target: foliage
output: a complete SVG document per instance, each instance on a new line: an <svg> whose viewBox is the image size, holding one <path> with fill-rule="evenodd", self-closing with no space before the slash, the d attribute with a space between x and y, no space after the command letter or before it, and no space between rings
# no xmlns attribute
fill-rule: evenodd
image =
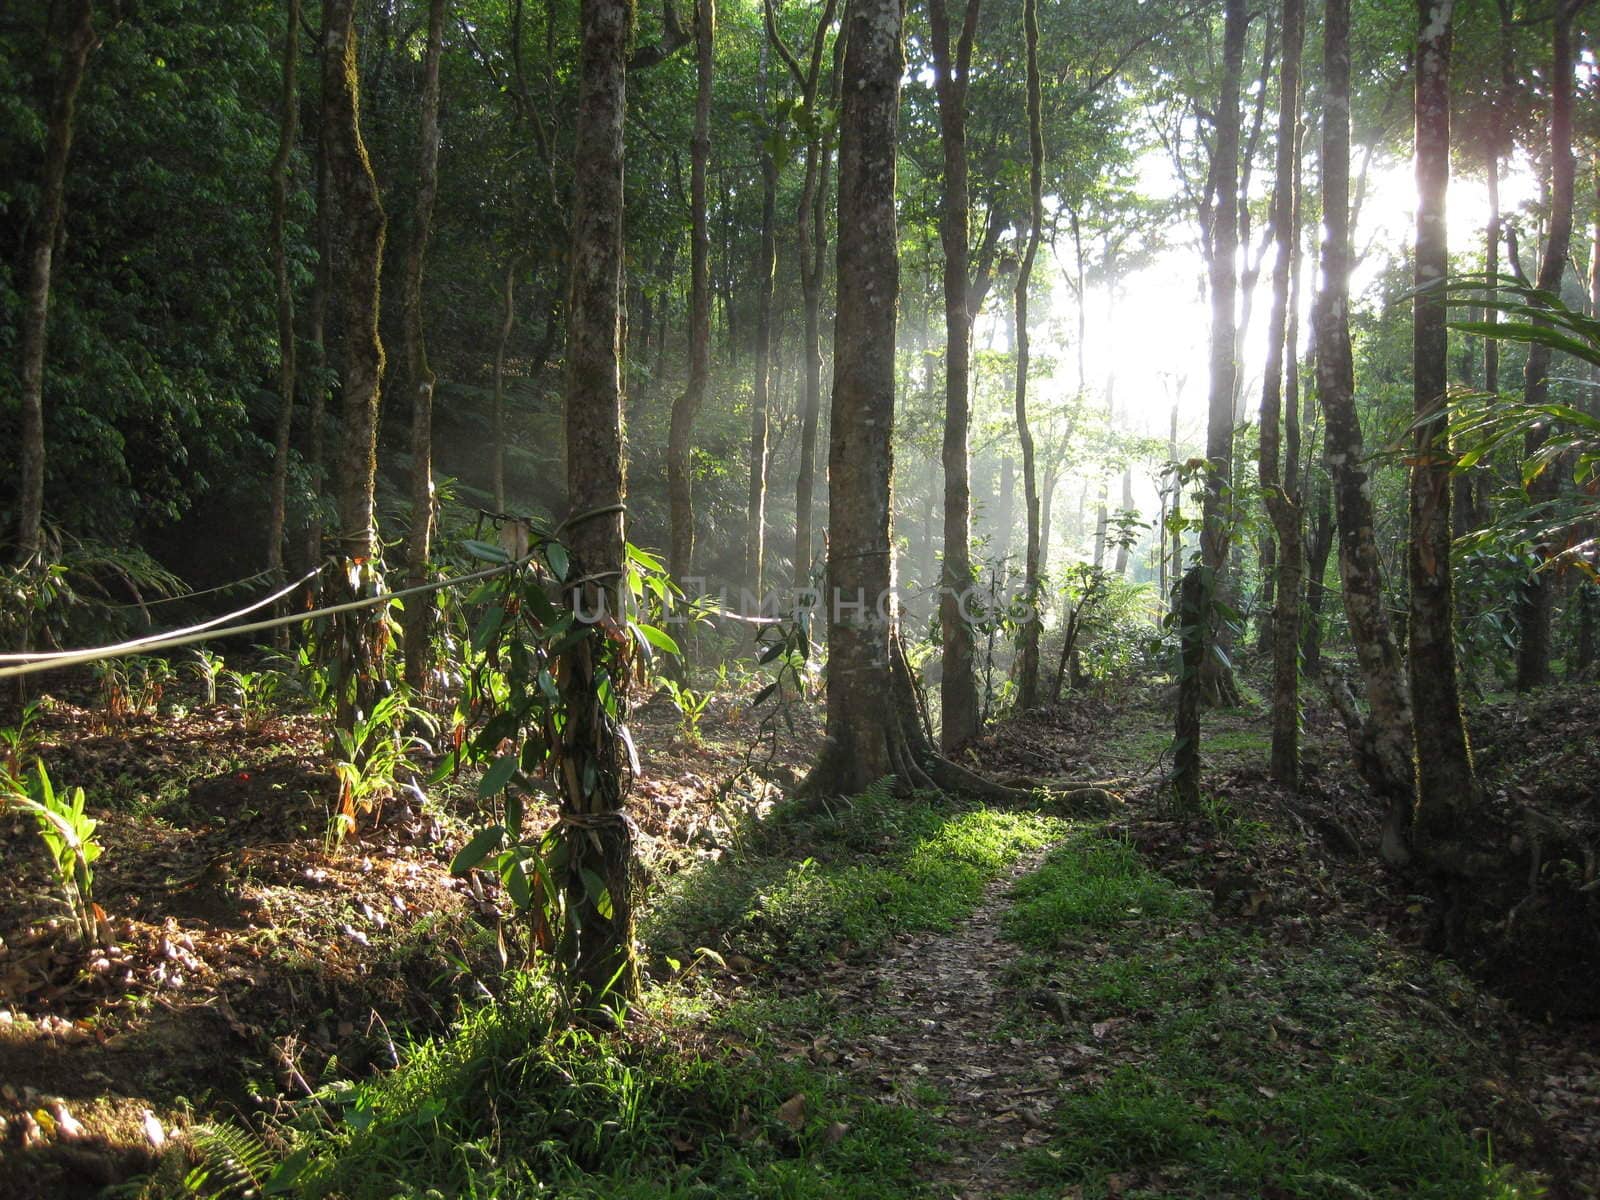
<svg viewBox="0 0 1600 1200"><path fill-rule="evenodd" d="M249 670L241 669L228 669L223 672L223 678L234 690L242 726L247 734L259 732L270 713L270 703L282 687L284 676L274 669Z"/></svg>
<svg viewBox="0 0 1600 1200"><path fill-rule="evenodd" d="M93 898L93 863L100 858L104 847L93 837L99 823L85 814L85 791L80 787L58 793L43 762L36 762L34 773L21 779L8 775L0 775L0 807L12 807L36 818L39 835L50 854L53 870L77 925L83 946L91 946L109 934L103 912Z"/></svg>
<svg viewBox="0 0 1600 1200"><path fill-rule="evenodd" d="M587 640L595 661L596 694L588 698L626 748L632 772L638 772L637 755L625 722L624 697L632 677L645 674L656 653L678 654L677 643L659 627L633 619L652 599L663 604L674 594L660 561L629 545L620 594L623 613L582 614L569 607L561 590L572 566L566 548L551 536L541 536L528 556L512 565L501 548L477 542L471 549L481 558L515 567L481 585L470 599L482 608L470 642L479 659L458 708L458 744L446 754L434 778L445 778L467 762L486 764L477 788L480 800L498 804L498 819L478 831L452 860L451 872L462 875L487 862L495 871L519 915L529 922L528 956L558 953L580 911L568 902L562 883L575 861L570 838L588 836L559 822L535 837L525 829L527 798L532 795L560 796L565 783L582 782L591 790L595 781L567 781L559 773L576 769L564 751L562 734L570 715L555 676L563 655ZM579 864L577 871L590 901L604 918L615 906L606 884L596 872ZM477 731L468 739L466 729L474 723Z"/></svg>
<svg viewBox="0 0 1600 1200"><path fill-rule="evenodd" d="M358 816L372 813L392 793L398 772L408 765L408 753L427 744L419 737L402 731L407 722L421 722L425 728L433 724L431 716L412 706L406 689L399 687L377 700L370 713L356 712L351 729L335 728L333 771L340 787L328 828L329 847L336 850L356 829Z"/></svg>

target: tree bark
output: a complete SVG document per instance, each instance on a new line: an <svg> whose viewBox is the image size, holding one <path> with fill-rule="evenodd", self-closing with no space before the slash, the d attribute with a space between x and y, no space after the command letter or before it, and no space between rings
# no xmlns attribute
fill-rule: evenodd
<svg viewBox="0 0 1600 1200"><path fill-rule="evenodd" d="M1410 700L1403 682L1400 657L1383 604L1380 558L1377 550L1362 433L1355 408L1353 370L1349 332L1350 219L1348 202L1349 186L1350 50L1349 0L1327 0L1325 21L1322 180L1324 201L1321 285L1315 311L1318 392L1325 416L1325 444L1337 515L1340 572L1347 618L1366 690L1369 711L1362 737L1361 770L1369 785L1389 802L1389 820L1384 833L1384 856L1392 863L1404 862L1413 791Z"/></svg>
<svg viewBox="0 0 1600 1200"><path fill-rule="evenodd" d="M903 65L900 0L855 0L846 11L843 105L840 121L836 327L829 474L827 742L804 788L813 794L852 794L891 774L915 786L899 714L889 702L895 618L892 593L891 495L896 309L899 287L896 222L896 143L899 93Z"/></svg>
<svg viewBox="0 0 1600 1200"><path fill-rule="evenodd" d="M1451 566L1451 461L1447 440L1447 301L1442 288L1448 269L1446 216L1450 147L1450 65L1453 0L1418 0L1418 38L1414 99L1416 172L1418 193L1413 312L1413 360L1415 436L1409 493L1410 500L1408 663L1413 714L1417 796L1415 813L1417 846L1425 855L1469 825L1462 814L1476 806L1477 786L1460 705L1456 657Z"/></svg>
<svg viewBox="0 0 1600 1200"><path fill-rule="evenodd" d="M282 66L279 143L271 168L272 199L271 238L273 250L279 347L279 406L274 434L274 455L269 487L269 506L267 536L267 569L275 582L281 582L284 574L284 535L286 520L288 474L296 390L296 343L294 299L289 270L286 233L288 199L291 176L290 162L297 136L299 112L298 87L298 57L301 8L300 0L288 0ZM280 644L287 644L287 626L277 633Z"/></svg>
<svg viewBox="0 0 1600 1200"><path fill-rule="evenodd" d="M507 496L505 478L505 445L504 396L505 363L508 345L515 323L515 288L517 261L514 257L506 266L503 288L502 321L497 342L493 378L493 393L491 417L491 431L492 451L491 456L492 490L497 513L507 513Z"/></svg>
<svg viewBox="0 0 1600 1200"><path fill-rule="evenodd" d="M1028 294L1032 271L1042 237L1044 152L1042 114L1042 88L1038 58L1039 29L1038 0L1024 0L1028 120L1030 159L1030 210L1028 239L1018 271L1014 295L1016 338L1015 413L1022 458L1027 533L1024 578L1024 600L1026 611L1021 627L1017 669L1019 709L1036 708L1039 699L1040 637L1042 626L1042 597L1040 583L1040 512L1034 442L1027 415L1027 375L1029 367Z"/></svg>
<svg viewBox="0 0 1600 1200"><path fill-rule="evenodd" d="M1222 596L1234 515L1234 497L1231 483L1236 363L1235 359L1237 280L1240 84L1249 15L1245 0L1226 0L1223 54L1223 78L1216 119L1211 173L1215 197L1211 218L1208 267L1211 308L1207 450L1208 467L1202 504L1201 563L1212 577L1203 593L1212 600ZM1206 653L1200 668L1204 693L1209 703L1225 706L1237 703L1237 690L1230 671L1217 654ZM1208 646L1220 635L1215 618L1207 615Z"/></svg>
<svg viewBox="0 0 1600 1200"><path fill-rule="evenodd" d="M436 378L427 361L423 311L423 279L427 248L430 240L438 175L440 75L443 28L448 0L430 0L427 38L423 66L423 85L417 166L418 187L402 280L402 302L406 387L411 395L411 510L405 545L407 583L415 585L427 581L435 515L432 470L432 415ZM429 671L433 601L431 595L417 595L407 599L403 619L405 680L414 691L423 691Z"/></svg>
<svg viewBox="0 0 1600 1200"><path fill-rule="evenodd" d="M1558 0L1554 22L1550 79L1551 103L1549 126L1551 172L1550 213L1548 231L1536 281L1538 289L1559 294L1571 241L1575 177L1572 143L1573 18L1583 0ZM1517 604L1518 637L1516 688L1522 692L1550 683L1551 635L1554 589L1552 574L1538 569L1525 579ZM1524 400L1529 406L1548 403L1551 349L1537 341L1529 346L1524 373ZM1542 513L1556 498L1559 488L1559 472L1551 467L1543 471L1527 486L1529 504ZM1534 455L1549 435L1543 424L1530 427L1525 440L1524 455ZM1544 540L1534 547L1535 558L1545 562L1556 548ZM1534 317L1535 325L1547 325L1542 318Z"/></svg>
<svg viewBox="0 0 1600 1200"><path fill-rule="evenodd" d="M62 14L65 32L57 49L59 60L52 85L41 174L39 207L26 233L24 255L26 269L21 330L20 392L21 414L19 457L19 514L15 561L26 565L40 553L46 459L43 388L54 249L64 223L66 171L74 133L76 100L95 38L91 0L70 0Z"/></svg>
<svg viewBox="0 0 1600 1200"><path fill-rule="evenodd" d="M1114 563L1114 572L1118 577L1125 578L1128 571L1130 552L1129 532L1127 526L1119 526L1119 532ZM1120 513L1125 515L1134 513L1133 479L1132 463L1124 464L1121 484Z"/></svg>
<svg viewBox="0 0 1600 1200"><path fill-rule="evenodd" d="M797 254L802 292L804 381L801 403L801 440L796 486L796 534L792 583L797 590L809 587L812 573L812 519L822 378L821 309L827 245L827 201L831 137L824 122L814 122L806 143L803 182L797 210ZM771 0L763 0L768 37L797 80L807 112L815 112L821 77L823 55L837 0L827 0L812 37L808 62L804 70L778 34ZM841 47L836 40L829 100L836 99L841 65Z"/></svg>
<svg viewBox="0 0 1600 1200"><path fill-rule="evenodd" d="M974 310L969 293L969 234L970 205L966 143L966 102L981 0L968 0L953 52L945 0L928 0L943 167L939 222L943 261L946 337L945 415L941 454L944 478L943 551L940 590L941 681L941 747L948 753L978 734L981 722L976 682L974 633L966 617L966 603L972 592L970 446L970 357Z"/></svg>
<svg viewBox="0 0 1600 1200"><path fill-rule="evenodd" d="M588 612L618 613L618 581L624 560L624 474L621 371L624 132L627 48L631 39L632 5L625 0L582 0L577 113L575 124L572 241L566 360L565 427L569 520L562 534L575 566L571 600ZM562 757L574 767L562 773L561 814L569 856L564 891L574 917L570 967L593 1003L609 987L627 1000L639 993L634 947L636 858L632 826L623 809L623 760L617 729L595 698L598 685L587 638L565 656L558 684L568 718L562 732ZM604 912L583 873L593 871L604 883L610 904Z"/></svg>
<svg viewBox="0 0 1600 1200"><path fill-rule="evenodd" d="M1282 395L1286 359L1293 370L1298 350L1290 334L1291 296L1297 296L1299 231L1300 77L1304 27L1304 0L1284 0L1279 113L1271 225L1276 246L1260 417L1259 474L1265 506L1274 529L1273 612L1263 627L1273 630L1270 640L1273 659L1271 773L1273 780L1293 788L1298 782L1299 672L1298 626L1302 567L1301 514L1298 487L1298 394ZM1281 452L1283 413L1295 432L1286 455ZM1288 469L1280 469L1280 457L1286 457Z"/></svg>
<svg viewBox="0 0 1600 1200"><path fill-rule="evenodd" d="M320 565L323 560L325 469L325 435L327 392L325 377L327 365L326 329L329 297L333 284L332 224L334 201L327 148L329 135L325 123L318 133L315 232L317 263L311 295L307 338L314 378L308 411L307 465L310 478L311 508L306 536L305 555L308 568ZM319 578L311 581L308 601L313 601L319 590Z"/></svg>
<svg viewBox="0 0 1600 1200"><path fill-rule="evenodd" d="M697 91L691 150L691 282L688 379L684 391L675 399L671 414L667 460L669 512L669 571L680 584L691 575L695 534L693 508L692 445L693 425L705 398L710 373L711 295L707 183L710 154L710 118L713 93L713 55L715 40L716 0L696 0L695 31Z"/></svg>
<svg viewBox="0 0 1600 1200"><path fill-rule="evenodd" d="M756 281L757 293L755 367L751 412L745 579L753 595L761 596L764 568L766 482L768 462L768 433L772 346L772 312L776 263L776 199L779 169L764 140L758 155L762 179L762 203ZM760 59L760 105L764 114L767 110L767 46L763 43Z"/></svg>
<svg viewBox="0 0 1600 1200"><path fill-rule="evenodd" d="M347 249L343 281L344 349L338 477L339 549L347 568L335 574L342 600L378 590L379 554L375 515L376 433L384 355L379 333L380 274L387 224L360 127L360 94L354 0L323 0L323 116L331 183L340 200L341 240ZM339 618L341 685L337 718L341 728L352 729L356 710L366 708L379 619L370 609Z"/></svg>

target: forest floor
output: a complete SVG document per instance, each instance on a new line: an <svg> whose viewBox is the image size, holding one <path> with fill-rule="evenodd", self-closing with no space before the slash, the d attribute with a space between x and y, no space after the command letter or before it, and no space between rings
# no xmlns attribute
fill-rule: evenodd
<svg viewBox="0 0 1600 1200"><path fill-rule="evenodd" d="M1159 689L1086 698L1000 725L967 752L968 763L997 777L1121 779L1113 812L1069 812L1047 794L1016 811L880 790L813 812L785 801L821 735L812 712L757 751L755 718L734 694L718 694L695 737L663 698L636 714L644 768L634 794L655 896L642 927L652 978L643 1005L620 1033L569 1028L546 981L501 970L520 937L489 878L452 879L447 865L477 819L468 780L397 794L339 846L327 835L335 782L313 717L206 704L174 691L147 715L106 717L87 688L64 688L30 734L59 785L85 787L106 848L94 884L116 944L84 955L53 908L44 857L30 821L0 818L0 1173L8 1196L211 1195L265 1183L306 1195L1157 1197L1600 1197L1600 1025L1541 1012L1528 964L1483 983L1426 950L1430 905L1373 862L1376 822L1326 713L1309 710L1305 789L1291 796L1265 779L1267 713L1258 705L1207 716L1207 811L1181 818L1166 811L1160 782L1169 716ZM1479 705L1473 726L1490 792L1566 802L1600 776L1593 688Z"/></svg>

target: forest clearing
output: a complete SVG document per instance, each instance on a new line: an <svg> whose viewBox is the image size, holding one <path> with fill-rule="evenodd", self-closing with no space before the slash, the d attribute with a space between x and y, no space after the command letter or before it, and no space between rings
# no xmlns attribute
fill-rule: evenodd
<svg viewBox="0 0 1600 1200"><path fill-rule="evenodd" d="M1600 1198L1600 72L1587 0L720 0L321 0L27 0L0 14L0 926L0 1195L33 1198L926 1197L930 1200L1486 1200Z"/></svg>

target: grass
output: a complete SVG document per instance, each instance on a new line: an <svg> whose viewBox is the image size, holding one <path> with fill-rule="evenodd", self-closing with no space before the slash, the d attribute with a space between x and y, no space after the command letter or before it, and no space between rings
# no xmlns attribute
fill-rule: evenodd
<svg viewBox="0 0 1600 1200"><path fill-rule="evenodd" d="M894 1197L916 1193L912 1169L929 1137L928 1118L912 1109L860 1100L840 1080L761 1048L730 1050L691 1040L663 1011L660 990L646 1006L660 1019L643 1018L624 1036L561 1028L553 993L539 978L527 977L504 999L472 1012L450 1037L420 1044L409 1053L402 1068L371 1082L346 1087L324 1100L340 1115L337 1130L306 1142L317 1151L295 1190L305 1197L347 1196L354 1200L431 1196L694 1197Z"/></svg>
<svg viewBox="0 0 1600 1200"><path fill-rule="evenodd" d="M702 945L793 969L870 952L898 931L946 930L975 906L986 884L1021 854L1048 845L1067 829L1066 821L1039 813L995 811L928 796L895 797L885 788L875 788L830 812L811 813L795 808L780 811L745 837L746 853L706 865L669 882L645 923L645 938L655 949L680 958Z"/></svg>
<svg viewBox="0 0 1600 1200"><path fill-rule="evenodd" d="M1078 1024L1116 1029L1100 1063L1088 1064L1091 1085L1064 1084L1055 1109L1050 1143L1027 1158L1025 1174L1041 1196L1059 1196L1065 1184L1087 1199L1170 1196L1500 1200L1541 1194L1486 1163L1486 1152L1461 1118L1482 1070L1466 1040L1403 1017L1397 997L1415 966L1371 940L1346 935L1309 947L1282 945L1256 931L1214 926L1197 899L1146 868L1130 846L1090 832L1056 851L1016 888L1006 931L1026 951L1012 969L1013 983L1049 987L1064 998L1067 1030L1031 1024L1032 1036L1086 1043Z"/></svg>
<svg viewBox="0 0 1600 1200"><path fill-rule="evenodd" d="M927 1194L913 1168L938 1154L931 1093L922 1107L878 1102L847 1072L811 1062L795 1045L872 1027L871 1014L841 1013L822 993L750 994L730 1004L693 978L654 985L625 1031L591 1033L563 1023L553 988L531 974L516 980L506 996L471 1009L448 1036L419 1042L403 1054L402 1066L378 1078L328 1087L296 1140L307 1162L292 1191L307 1198L473 1197L758 1198L893 1200ZM1066 829L1065 821L1039 814L1002 813L920 796L898 797L882 786L829 811L787 807L742 832L739 851L672 880L645 924L660 959L707 943L795 968L867 950L900 930L949 928L976 905L986 885L1022 852L1047 845Z"/></svg>

